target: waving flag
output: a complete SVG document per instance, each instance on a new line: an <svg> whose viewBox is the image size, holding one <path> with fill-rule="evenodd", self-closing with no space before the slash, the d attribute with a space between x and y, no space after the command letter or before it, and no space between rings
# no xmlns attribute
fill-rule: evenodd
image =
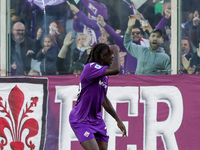
<svg viewBox="0 0 200 150"><path fill-rule="evenodd" d="M67 0L28 0L28 2L29 2L36 5L42 9L42 10L45 9L46 6L52 6L60 4L66 1Z"/></svg>
<svg viewBox="0 0 200 150"><path fill-rule="evenodd" d="M109 19L107 17L107 8L103 3L99 3L92 0L81 0L81 1L91 15L93 19L94 18L95 19L98 15L102 15L105 20Z"/></svg>
<svg viewBox="0 0 200 150"><path fill-rule="evenodd" d="M132 3L134 3L135 8L138 9L148 0L139 0L141 1L137 0L131 0Z"/></svg>

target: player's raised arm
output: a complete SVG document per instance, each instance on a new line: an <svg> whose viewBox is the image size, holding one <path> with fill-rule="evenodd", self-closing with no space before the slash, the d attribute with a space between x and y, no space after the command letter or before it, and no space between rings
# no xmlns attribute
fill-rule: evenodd
<svg viewBox="0 0 200 150"><path fill-rule="evenodd" d="M116 45L110 45L109 48L110 54L111 52L112 62L108 68L106 69L105 74L106 75L115 75L119 73L120 71L120 60L119 51L119 47Z"/></svg>

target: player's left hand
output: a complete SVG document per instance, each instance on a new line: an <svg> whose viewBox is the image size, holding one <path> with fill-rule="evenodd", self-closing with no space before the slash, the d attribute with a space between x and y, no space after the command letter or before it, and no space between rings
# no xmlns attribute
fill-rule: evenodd
<svg viewBox="0 0 200 150"><path fill-rule="evenodd" d="M123 132L122 137L127 137L126 130L126 128L122 121L121 120L117 122L117 124L121 131Z"/></svg>

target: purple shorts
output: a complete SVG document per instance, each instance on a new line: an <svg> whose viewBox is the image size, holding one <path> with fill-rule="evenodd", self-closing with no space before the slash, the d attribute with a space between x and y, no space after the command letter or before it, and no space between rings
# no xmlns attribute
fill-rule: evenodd
<svg viewBox="0 0 200 150"><path fill-rule="evenodd" d="M108 142L109 136L107 134L107 129L105 124L103 120L98 123L93 124L84 122L82 123L83 122L74 123L70 123L73 130L80 143L84 141L89 140L95 138L96 140L105 141L103 142Z"/></svg>

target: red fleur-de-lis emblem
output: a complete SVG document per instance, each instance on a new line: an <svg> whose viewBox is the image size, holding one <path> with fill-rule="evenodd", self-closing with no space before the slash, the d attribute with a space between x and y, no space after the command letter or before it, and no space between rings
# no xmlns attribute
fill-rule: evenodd
<svg viewBox="0 0 200 150"><path fill-rule="evenodd" d="M2 97L0 97L0 112L2 113L6 113L5 117L0 117L0 137L2 137L2 139L0 142L0 149L3 150L6 145L8 144L8 140L4 131L6 127L10 132L12 138L12 142L10 144L11 149L16 150L24 150L25 146L23 142L22 141L22 134L25 129L28 129L29 131L28 135L26 135L25 142L26 146L30 148L30 150L34 150L35 146L33 142L29 139L35 136L38 134L39 126L37 121L33 118L26 119L28 118L25 117L28 117L28 113L33 113L33 110L30 109L33 107L37 107L38 97L32 97L31 100L31 104L30 102L29 106L27 102L26 107L27 108L23 109L22 108L24 104L24 95L22 91L16 86L15 86L11 91L8 98L8 102L9 104L10 110L9 110L7 102L6 101L4 105Z"/></svg>

